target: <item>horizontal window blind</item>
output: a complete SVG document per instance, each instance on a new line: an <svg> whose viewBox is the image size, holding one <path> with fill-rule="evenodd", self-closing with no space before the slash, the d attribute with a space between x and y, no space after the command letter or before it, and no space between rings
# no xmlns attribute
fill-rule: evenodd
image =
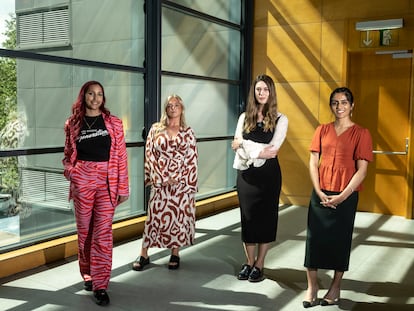
<svg viewBox="0 0 414 311"><path fill-rule="evenodd" d="M17 13L17 32L18 48L45 48L53 46L66 46L70 44L70 16L68 7L64 7L62 8L50 9L43 11Z"/></svg>

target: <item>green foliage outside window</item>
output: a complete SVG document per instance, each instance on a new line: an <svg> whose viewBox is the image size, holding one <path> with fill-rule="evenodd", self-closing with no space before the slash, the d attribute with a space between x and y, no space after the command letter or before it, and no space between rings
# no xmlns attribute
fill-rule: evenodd
<svg viewBox="0 0 414 311"><path fill-rule="evenodd" d="M0 149L3 150L18 148L19 138L22 134L22 123L17 114L17 92L16 60L11 58L0 58ZM15 200L19 183L18 168L18 161L17 157L8 157L4 158L0 158L0 193L6 193L11 194ZM13 49L16 47L16 17L10 14L10 20L6 20L6 30L4 34L6 39L2 44L4 48Z"/></svg>

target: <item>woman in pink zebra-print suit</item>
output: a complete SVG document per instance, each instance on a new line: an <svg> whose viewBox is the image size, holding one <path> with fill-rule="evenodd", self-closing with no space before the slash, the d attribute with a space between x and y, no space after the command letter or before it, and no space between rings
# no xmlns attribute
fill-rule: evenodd
<svg viewBox="0 0 414 311"><path fill-rule="evenodd" d="M179 96L174 94L167 97L162 116L160 121L152 125L146 141L145 166L145 185L151 187L147 217L144 229L141 253L133 264L133 270L141 271L149 262L148 248L152 247L167 248L172 250L168 266L169 269L178 269L180 264L179 249L184 246L193 244L195 232L195 195L197 191L197 165L198 157L195 134L191 128L186 125L183 101Z"/></svg>
<svg viewBox="0 0 414 311"><path fill-rule="evenodd" d="M66 137L63 162L64 168L64 175L70 182L69 200L73 198L78 237L78 253L80 272L83 279L85 290L94 291L94 297L97 305L108 305L109 297L106 291L109 283L112 266L112 251L113 247L112 232L112 221L116 206L128 199L129 193L126 142L125 144L123 125L121 120L109 112L105 105L104 87L98 81L88 81L82 87L77 98L72 107L72 114L65 123L65 131Z"/></svg>

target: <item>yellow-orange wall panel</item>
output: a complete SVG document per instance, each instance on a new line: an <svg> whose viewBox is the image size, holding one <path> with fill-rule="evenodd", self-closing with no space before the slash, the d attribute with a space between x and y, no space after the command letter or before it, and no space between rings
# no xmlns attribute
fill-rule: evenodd
<svg viewBox="0 0 414 311"><path fill-rule="evenodd" d="M312 186L309 176L308 169L310 139L306 140L298 140L294 139L285 141L278 155L281 167L282 175L282 190L280 198L280 203L285 204L289 204L307 206L311 194Z"/></svg>
<svg viewBox="0 0 414 311"><path fill-rule="evenodd" d="M344 21L340 21L338 22L326 22L322 23L321 48L321 69L320 73L322 81L326 82L339 81L344 80L344 72L346 56L346 45L343 39L346 35L348 30Z"/></svg>
<svg viewBox="0 0 414 311"><path fill-rule="evenodd" d="M323 124L335 121L334 115L333 115L329 105L329 98L331 93L335 88L345 86L345 82L334 82L330 83L322 82L320 84L319 113L319 117L318 115L319 123Z"/></svg>
<svg viewBox="0 0 414 311"><path fill-rule="evenodd" d="M288 83L276 84L276 90L277 88L279 110L285 114L285 110L289 120L289 126L287 135L289 140L303 139L303 137L310 137L319 122L318 120L319 108L319 83L305 83L297 82L295 83Z"/></svg>
<svg viewBox="0 0 414 311"><path fill-rule="evenodd" d="M253 72L255 73L267 71L277 82L282 83L287 81L298 82L302 82L307 81L312 82L319 81L320 63L320 47L321 25L313 23L314 24L304 24L293 26L278 26L267 28L257 28L254 32L254 46L253 50L254 56L254 61Z"/></svg>
<svg viewBox="0 0 414 311"><path fill-rule="evenodd" d="M274 0L270 1L266 0L256 0L254 9L255 13L254 25L257 27L264 26L266 27L278 25L290 25L295 24L321 22L321 0L311 0L307 1L299 0Z"/></svg>
<svg viewBox="0 0 414 311"><path fill-rule="evenodd" d="M403 13L408 14L414 13L414 0L361 0L327 0L329 1L323 1L322 10L324 20L341 20L345 18L349 18L362 17L366 18L386 16Z"/></svg>

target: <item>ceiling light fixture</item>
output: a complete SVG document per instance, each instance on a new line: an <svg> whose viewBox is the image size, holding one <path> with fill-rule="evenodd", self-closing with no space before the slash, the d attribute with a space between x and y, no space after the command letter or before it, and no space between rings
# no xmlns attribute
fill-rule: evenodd
<svg viewBox="0 0 414 311"><path fill-rule="evenodd" d="M397 19L379 20L373 21L357 22L356 25L356 30L362 31L379 30L395 29L402 28L403 26L403 20L404 19L401 18Z"/></svg>

